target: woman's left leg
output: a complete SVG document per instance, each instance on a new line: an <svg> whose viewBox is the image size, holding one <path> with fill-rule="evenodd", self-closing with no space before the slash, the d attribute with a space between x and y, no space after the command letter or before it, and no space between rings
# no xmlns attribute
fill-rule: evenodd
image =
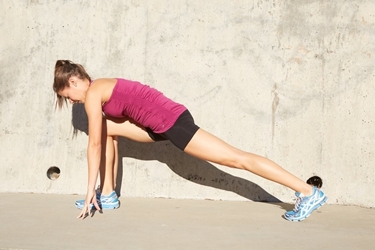
<svg viewBox="0 0 375 250"><path fill-rule="evenodd" d="M312 187L300 179L290 173L272 161L264 157L240 150L230 145L213 135L201 129L199 129L185 148L184 151L189 154L198 158L215 163L234 168L243 169L251 172L266 179L276 182L292 189L297 192L303 193L306 197L313 193Z"/></svg>

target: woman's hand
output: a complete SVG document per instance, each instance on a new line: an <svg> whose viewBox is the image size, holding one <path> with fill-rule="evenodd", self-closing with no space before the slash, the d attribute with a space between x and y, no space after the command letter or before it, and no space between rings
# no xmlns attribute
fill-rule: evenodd
<svg viewBox="0 0 375 250"><path fill-rule="evenodd" d="M91 212L90 205L92 202L94 206L99 212L101 210L99 206L97 201L96 196L95 190L91 190L87 193L84 206L81 212L77 218L85 219L86 217L90 215Z"/></svg>
<svg viewBox="0 0 375 250"><path fill-rule="evenodd" d="M116 85L117 79L102 79L96 81L92 86L87 89L84 100L85 106L85 110L87 114L89 129L88 127L89 134L89 138L87 150L88 170L88 190L84 206L78 217L82 219L86 218L87 214L90 215L90 203L93 204L96 209L100 211L100 208L97 201L95 190L95 185L97 181L101 161L102 149L102 142L106 144L107 130L102 131L103 122L105 125L105 119L103 119L102 108L102 103L107 102L112 94L114 86Z"/></svg>

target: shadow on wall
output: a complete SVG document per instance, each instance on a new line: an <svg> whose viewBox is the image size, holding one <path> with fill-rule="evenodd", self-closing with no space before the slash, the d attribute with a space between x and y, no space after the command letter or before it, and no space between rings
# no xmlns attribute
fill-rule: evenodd
<svg viewBox="0 0 375 250"><path fill-rule="evenodd" d="M205 161L198 159L183 152L167 141L151 143L141 143L132 141L128 139L119 137L119 160L118 175L116 183L116 193L121 194L121 189L123 172L122 159L124 157L132 158L140 160L156 160L166 164L173 172L187 180L191 181L198 184L232 192L253 201L281 202L277 198L271 195L258 185L245 179L231 175L220 170L213 165ZM74 135L80 130L88 135L88 119L83 104L74 104L72 110L72 122L74 129Z"/></svg>

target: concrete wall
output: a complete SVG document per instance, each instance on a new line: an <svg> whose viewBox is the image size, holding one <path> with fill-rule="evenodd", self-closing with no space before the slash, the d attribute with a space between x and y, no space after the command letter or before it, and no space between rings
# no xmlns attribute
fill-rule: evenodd
<svg viewBox="0 0 375 250"><path fill-rule="evenodd" d="M173 99L184 104L190 109L199 125L237 147L268 157L304 180L316 173L324 179L323 188L328 195L330 203L374 206L375 200L375 122L374 99L375 2L371 0L293 1L136 1L37 1L1 1L0 88L0 192L73 193L84 194L86 190L86 153L87 135L81 132L73 139L72 107L54 112L54 96L52 89L54 63L58 59L69 59L84 65L93 78L106 77L122 77L143 82L157 88ZM199 161L180 152L168 143L146 144L135 143L124 139L120 141L121 171L121 191L123 196L237 200L273 200L292 201L293 192L284 187L262 179L249 173ZM61 169L60 178L53 182L46 177L46 170L54 164Z"/></svg>

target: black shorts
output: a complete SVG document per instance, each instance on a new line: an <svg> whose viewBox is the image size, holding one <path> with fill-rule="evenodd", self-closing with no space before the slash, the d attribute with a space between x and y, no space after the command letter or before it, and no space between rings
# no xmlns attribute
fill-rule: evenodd
<svg viewBox="0 0 375 250"><path fill-rule="evenodd" d="M185 110L178 118L172 127L165 132L160 134L154 133L151 129L147 127L146 130L152 140L157 141L169 140L176 146L183 151L187 145L190 141L199 128L195 123L193 118L189 111Z"/></svg>

